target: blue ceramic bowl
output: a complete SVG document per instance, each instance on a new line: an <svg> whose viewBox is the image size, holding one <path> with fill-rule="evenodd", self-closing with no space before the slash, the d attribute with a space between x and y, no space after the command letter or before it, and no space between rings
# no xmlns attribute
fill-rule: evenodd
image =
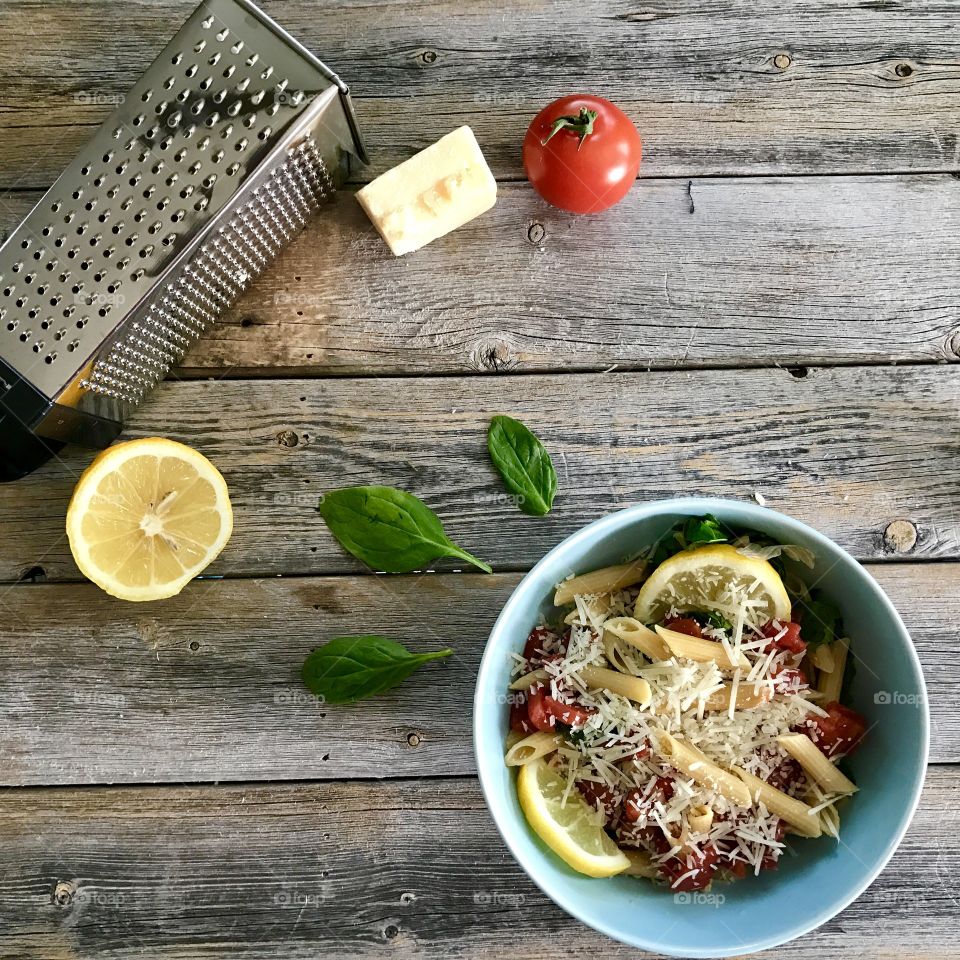
<svg viewBox="0 0 960 960"><path fill-rule="evenodd" d="M893 606L870 575L838 545L796 520L753 504L711 499L680 499L638 505L598 520L566 539L543 558L517 587L494 625L480 668L474 702L474 740L481 785L495 821L514 857L542 890L571 915L615 939L651 951L690 958L730 956L772 947L815 929L847 906L878 876L903 837L919 799L927 760L929 717L921 668L908 633ZM574 873L530 831L516 797L515 774L503 764L504 741L508 731L508 707L503 704L510 677L509 652L520 652L530 630L550 607L554 586L565 577L623 561L660 536L682 517L712 513L729 525L764 532L780 542L799 544L812 550L818 560L815 569L806 573L840 606L857 664L851 704L868 718L870 729L864 744L851 759L852 773L861 790L841 810L841 841L796 839L792 846L797 855L784 857L778 870L726 884L715 884L710 895L673 894L637 878L592 879Z"/></svg>

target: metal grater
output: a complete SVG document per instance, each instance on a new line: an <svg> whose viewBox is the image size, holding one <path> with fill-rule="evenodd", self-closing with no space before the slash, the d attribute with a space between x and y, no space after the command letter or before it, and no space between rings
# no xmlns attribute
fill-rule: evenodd
<svg viewBox="0 0 960 960"><path fill-rule="evenodd" d="M248 0L205 0L40 202L0 248L0 481L23 476L66 442L105 447L121 430L123 421L188 348L269 263L346 176L350 155L367 161L346 85L331 71Z"/></svg>

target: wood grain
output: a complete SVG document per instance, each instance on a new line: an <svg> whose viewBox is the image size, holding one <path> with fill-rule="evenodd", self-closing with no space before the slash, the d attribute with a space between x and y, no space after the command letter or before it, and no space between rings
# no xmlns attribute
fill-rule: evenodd
<svg viewBox="0 0 960 960"><path fill-rule="evenodd" d="M0 952L6 960L155 957L164 960L282 956L291 960L345 957L488 958L514 956L537 960L649 957L604 938L566 916L523 875L496 832L474 781L451 781L8 792L0 795L0 832L5 856L0 896ZM954 811L960 782L960 768L932 767L918 814L905 840L882 876L852 905L822 929L775 951L786 958L952 957L960 851Z"/></svg>
<svg viewBox="0 0 960 960"><path fill-rule="evenodd" d="M679 0L639 5L620 0L523 0L507 8L492 0L471 3L337 0L319 6L302 0L265 0L265 9L351 83L374 163L364 177L383 171L463 122L473 125L498 177L519 177L521 137L534 114L552 98L582 89L613 98L638 123L645 141L644 174L690 176L703 174L950 171L960 166L956 106L960 85L960 41L951 4L920 0L844 4ZM194 0L141 0L125 4L121 30L109 2L4 0L0 54L4 95L0 123L0 185L48 186L164 46L195 6Z"/></svg>
<svg viewBox="0 0 960 960"><path fill-rule="evenodd" d="M315 507L324 491L348 485L381 483L408 489L437 511L454 541L501 570L526 570L559 540L600 515L637 502L679 495L716 495L750 499L758 492L776 508L811 523L862 559L946 559L960 556L956 477L960 367L914 367L672 372L557 376L166 383L129 424L128 436L161 435L184 441L211 457L227 478L237 517L232 541L209 573L235 575L364 572L331 538ZM72 448L25 481L0 486L0 578L78 578L63 532L67 501L91 452ZM498 412L518 416L543 438L557 465L561 487L552 514L531 519L514 508L489 462L484 438L490 417ZM900 518L916 525L917 545L900 553L902 538L884 538L889 525Z"/></svg>
<svg viewBox="0 0 960 960"><path fill-rule="evenodd" d="M525 184L502 184L498 206L475 222L409 257L393 258L349 192L341 195L189 353L178 375L389 374L618 369L957 360L960 349L960 289L954 264L960 261L960 184L948 176L927 177L750 179L643 182L618 206L599 217L574 218L544 204ZM0 229L13 229L39 195L32 193L0 197Z"/></svg>
<svg viewBox="0 0 960 960"><path fill-rule="evenodd" d="M470 707L477 670L490 628L519 575L201 581L179 597L133 610L89 585L40 585L9 588L0 600L0 696L7 718L0 733L0 784L9 786L108 783L221 781L458 775L474 772ZM954 707L960 672L955 654L960 638L960 564L926 565L872 565L871 569L902 614L925 667L933 722L933 759L960 762L960 720ZM454 646L455 656L425 668L387 695L353 706L323 705L303 687L298 673L310 649L335 635L381 632L425 651ZM867 695L890 684L870 680L870 647L866 639L858 649Z"/></svg>

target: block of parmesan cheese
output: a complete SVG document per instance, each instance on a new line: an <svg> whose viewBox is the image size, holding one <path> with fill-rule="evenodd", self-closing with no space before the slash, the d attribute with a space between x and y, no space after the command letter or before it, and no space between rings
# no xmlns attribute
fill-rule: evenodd
<svg viewBox="0 0 960 960"><path fill-rule="evenodd" d="M469 126L462 126L401 164L380 176L357 193L357 198L372 222L395 255L399 256L418 249L468 222L491 208L496 201L496 182L483 156L473 132Z"/></svg>

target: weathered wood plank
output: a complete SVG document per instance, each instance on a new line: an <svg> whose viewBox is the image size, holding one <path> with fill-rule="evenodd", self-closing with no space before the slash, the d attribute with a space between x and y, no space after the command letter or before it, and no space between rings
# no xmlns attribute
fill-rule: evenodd
<svg viewBox="0 0 960 960"><path fill-rule="evenodd" d="M513 956L535 959L648 956L603 938L563 914L524 876L496 833L475 781L450 781L65 791L15 791L0 795L0 837L3 841L4 869L0 889L0 953L8 960L156 957L173 960L229 956L257 958L377 957L482 958ZM847 956L861 960L895 956L943 960L955 956L956 878L960 863L956 815L960 768L932 767L917 818L888 869L860 899L820 930L776 951L778 956L809 958Z"/></svg>
<svg viewBox="0 0 960 960"><path fill-rule="evenodd" d="M474 125L498 176L520 176L519 146L528 121L550 98L586 89L615 99L639 124L646 145L645 173L652 175L954 170L960 160L956 107L960 84L960 41L951 4L919 0L892 3L826 4L812 0L791 4L686 0L638 6L619 0L526 0L507 9L493 0L462 4L447 0L356 3L340 0L318 7L302 0L265 0L266 9L352 83L374 160L370 173L380 172L462 122ZM124 5L124 30L118 30L112 6L103 2L4 0L0 54L4 95L0 126L0 184L46 187L162 48L196 4L193 0L142 0Z"/></svg>
<svg viewBox="0 0 960 960"><path fill-rule="evenodd" d="M0 784L11 786L110 783L219 781L466 774L474 772L470 725L474 681L489 630L520 575L436 576L389 578L273 579L261 581L202 581L177 598L134 610L87 585L40 585L9 588L0 600L0 698L6 718L0 733ZM955 654L960 620L960 564L927 565L885 564L870 567L902 613L925 667L933 719L933 759L960 762L960 720L954 708L960 673ZM455 656L424 669L388 695L354 706L322 705L310 695L299 679L300 667L311 648L334 635L382 632L424 650L453 645Z"/></svg>
<svg viewBox="0 0 960 960"><path fill-rule="evenodd" d="M960 259L960 183L948 176L890 178L809 178L643 182L620 205L598 218L572 218L542 203L525 184L505 184L493 212L409 258L393 258L349 193L341 196L189 354L184 363L190 375L419 373L663 367L956 360L960 351L960 292L955 265ZM0 229L13 229L39 195L13 195L0 204Z"/></svg>
<svg viewBox="0 0 960 960"><path fill-rule="evenodd" d="M782 369L503 377L166 383L131 420L128 436L165 435L187 442L211 457L227 478L237 515L233 539L210 573L235 575L331 573L364 569L337 546L316 511L319 496L326 490L352 484L383 483L411 490L439 512L453 538L501 570L527 569L558 541L592 519L635 502L677 495L704 494L751 498L759 490L773 506L811 523L863 559L888 558L892 550L883 533L897 517L912 521L918 532L917 544L896 557L945 559L960 556L960 530L956 509L957 417L960 410L960 366L813 369L801 377ZM67 501L90 452L72 448L25 481L0 486L0 578L10 580L42 574L55 579L78 577L62 531ZM491 415L506 412L521 417L545 440L557 463L561 490L551 516L534 520L512 507L487 457L485 433Z"/></svg>

